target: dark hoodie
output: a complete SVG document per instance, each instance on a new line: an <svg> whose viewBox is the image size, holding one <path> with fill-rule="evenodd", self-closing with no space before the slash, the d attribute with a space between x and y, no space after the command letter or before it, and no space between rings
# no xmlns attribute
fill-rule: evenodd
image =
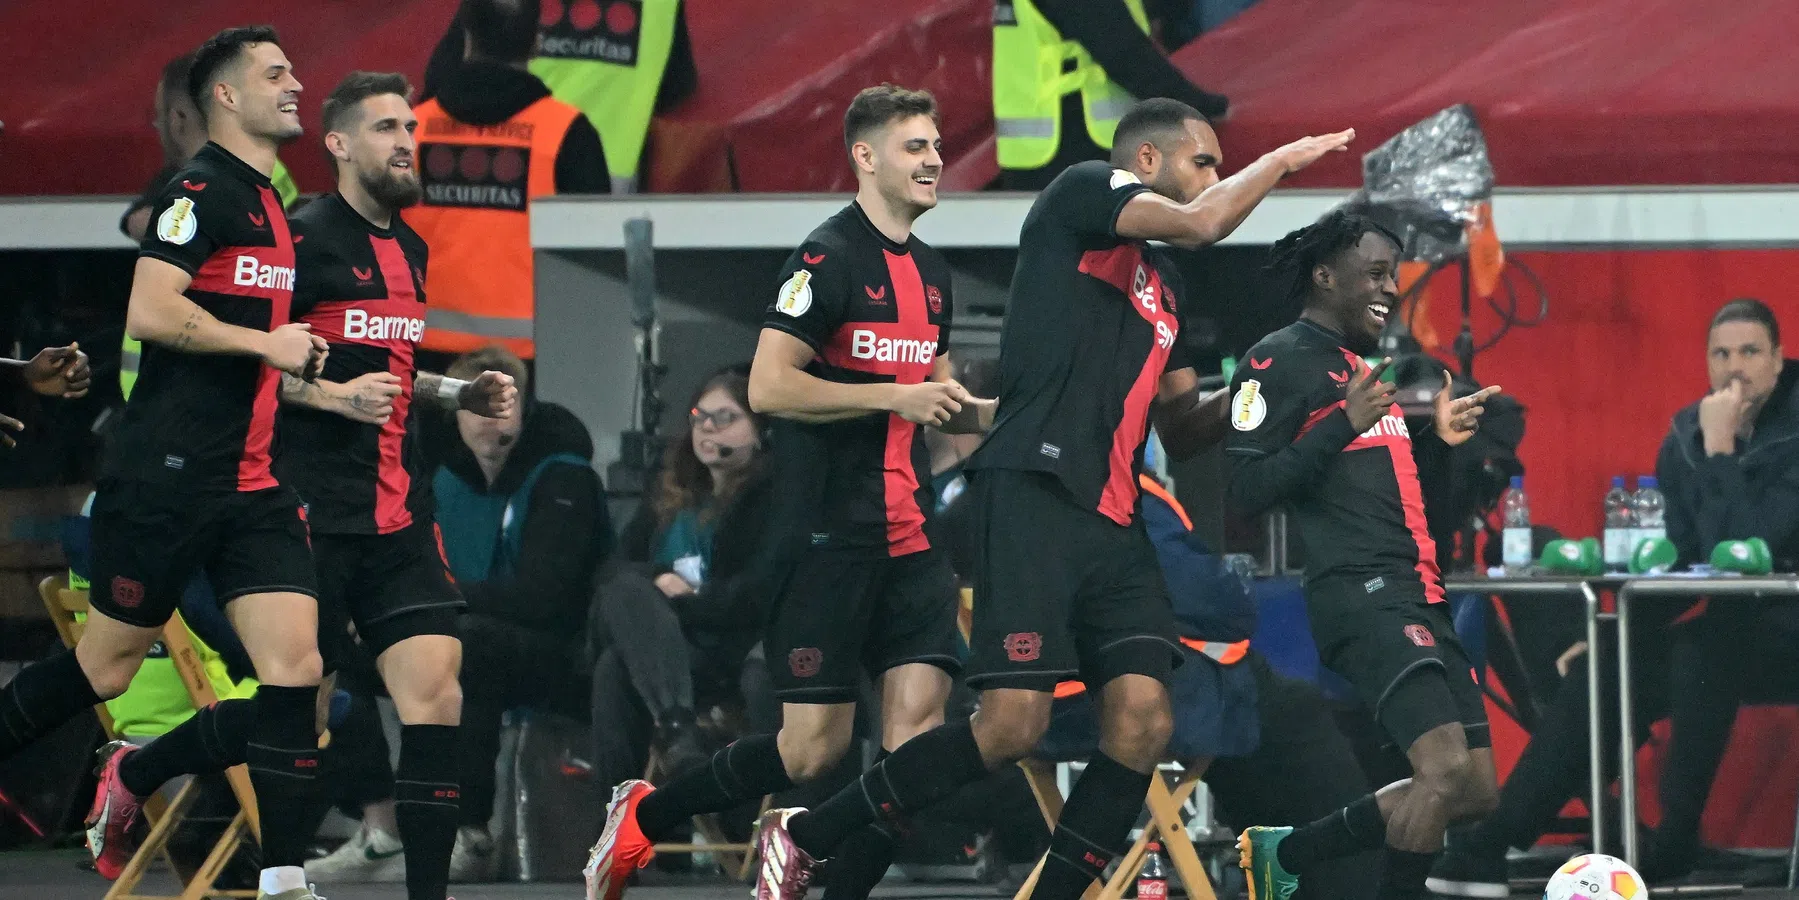
<svg viewBox="0 0 1799 900"><path fill-rule="evenodd" d="M1793 571L1799 564L1799 390L1799 361L1787 360L1772 394L1756 418L1753 434L1747 441L1739 440L1735 454L1706 456L1695 403L1677 412L1657 459L1657 479L1666 499L1666 530L1684 565L1707 562L1717 542L1758 536L1768 542L1776 571Z"/></svg>
<svg viewBox="0 0 1799 900"><path fill-rule="evenodd" d="M494 125L507 121L551 93L541 79L527 71L487 60L470 60L443 67L433 86L436 90L434 97L451 117L463 124L479 126ZM598 134L586 115L575 117L563 139L555 165L555 193L560 194L602 194L611 192L610 177Z"/></svg>
<svg viewBox="0 0 1799 900"><path fill-rule="evenodd" d="M598 475L590 466L570 463L544 466L529 491L515 555L499 551L491 568L482 580L458 579L470 612L581 640L595 572L612 550L613 534ZM519 492L544 459L560 453L591 461L593 448L587 429L568 409L550 402L529 404L517 444L490 488L471 450L459 440L453 440L435 480L452 570L460 568L458 556L474 551L483 539L457 540L457 523L449 521L459 495L477 498L506 498ZM501 535L495 534L491 548L502 544Z"/></svg>

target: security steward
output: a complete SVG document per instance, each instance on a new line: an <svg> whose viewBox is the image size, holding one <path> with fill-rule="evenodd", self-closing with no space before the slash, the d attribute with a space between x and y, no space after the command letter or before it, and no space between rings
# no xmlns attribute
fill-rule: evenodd
<svg viewBox="0 0 1799 900"><path fill-rule="evenodd" d="M605 194L611 185L599 134L576 106L552 98L545 83L526 69L538 42L539 3L534 0L464 0L457 14L464 30L462 64L444 73L435 96L416 107L424 202L406 213L406 220L432 247L426 277L432 299L417 365L442 372L455 357L494 343L503 346L528 363L534 359L534 268L529 236L529 201L553 194Z"/></svg>
<svg viewBox="0 0 1799 900"><path fill-rule="evenodd" d="M1002 186L1009 190L1041 190L1066 167L1080 161L1107 158L1119 118L1138 99L1166 97L1187 103L1211 120L1217 121L1228 112L1228 99L1194 86L1170 63L1149 36L1150 22L1142 0L996 0L994 23L993 98ZM1084 127L1063 128L1063 122L1082 122Z"/></svg>

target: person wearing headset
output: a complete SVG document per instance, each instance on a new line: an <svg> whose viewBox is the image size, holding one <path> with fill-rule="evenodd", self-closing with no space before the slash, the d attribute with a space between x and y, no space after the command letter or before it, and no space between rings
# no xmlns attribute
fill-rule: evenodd
<svg viewBox="0 0 1799 900"><path fill-rule="evenodd" d="M621 533L619 552L595 591L590 640L596 652L592 697L597 783L608 784L642 776L651 743L660 748L664 771L672 774L706 762L712 751L698 729L695 711L707 698L736 695L748 656L760 640L772 597L757 561L771 513L771 499L763 439L765 422L749 408L747 366L721 368L703 381L692 396L687 431L668 442L661 469L637 512Z"/></svg>

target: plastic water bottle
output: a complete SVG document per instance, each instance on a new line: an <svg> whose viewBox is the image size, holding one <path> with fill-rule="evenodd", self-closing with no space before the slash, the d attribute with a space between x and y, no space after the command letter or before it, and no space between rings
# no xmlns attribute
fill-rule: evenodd
<svg viewBox="0 0 1799 900"><path fill-rule="evenodd" d="M1611 487L1604 497L1603 559L1607 570L1621 570L1627 568L1631 553L1634 548L1634 530L1636 521L1632 494L1626 489L1624 476L1614 476L1611 480Z"/></svg>
<svg viewBox="0 0 1799 900"><path fill-rule="evenodd" d="M1136 886L1136 900L1167 900L1168 895L1167 870L1159 842L1152 841L1147 844L1144 863L1138 875Z"/></svg>
<svg viewBox="0 0 1799 900"><path fill-rule="evenodd" d="M1645 540L1665 538L1664 515L1665 500L1659 490L1656 476L1642 475L1637 478L1637 488L1631 501L1635 518L1634 536L1631 542L1632 551Z"/></svg>
<svg viewBox="0 0 1799 900"><path fill-rule="evenodd" d="M1502 502L1503 529L1502 538L1502 559L1507 571L1519 572L1530 564L1532 544L1530 515L1528 501L1524 491L1522 476L1513 476L1508 490Z"/></svg>

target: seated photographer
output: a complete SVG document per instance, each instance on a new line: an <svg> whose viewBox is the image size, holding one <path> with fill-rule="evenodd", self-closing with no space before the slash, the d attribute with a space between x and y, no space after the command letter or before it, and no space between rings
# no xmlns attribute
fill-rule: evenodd
<svg viewBox="0 0 1799 900"><path fill-rule="evenodd" d="M451 867L452 881L479 880L491 874L493 844L485 829L494 809L495 769L504 711L523 706L551 709L578 718L586 718L588 673L583 637L595 573L612 549L613 535L598 475L591 466L593 443L585 426L566 407L530 399L506 418L487 418L463 411L456 412L456 442L444 449L433 482L445 559L469 607L462 621L461 821ZM528 396L525 364L505 349L490 347L462 356L448 368L448 377L472 379L487 369L512 375L522 396Z"/></svg>
<svg viewBox="0 0 1799 900"><path fill-rule="evenodd" d="M711 375L693 393L686 431L668 442L659 476L621 536L616 560L600 578L589 619L597 660L593 674L592 715L597 783L613 784L642 776L653 737L669 775L705 762L711 753L696 721L696 711L719 699L741 696L740 679L746 657L759 640L773 594L759 578L756 564L770 513L771 495L763 451L761 418L749 410L747 366L733 366Z"/></svg>
<svg viewBox="0 0 1799 900"><path fill-rule="evenodd" d="M1775 571L1792 571L1799 560L1799 369L1784 365L1776 317L1759 299L1736 299L1719 308L1709 328L1706 353L1711 393L1677 413L1657 459L1657 477L1666 498L1665 527L1682 566L1707 564L1719 542L1759 537L1768 543ZM1699 852L1699 822L1741 702L1799 697L1791 660L1799 650L1799 606L1791 600L1730 599L1633 607L1632 649L1639 686L1634 707L1641 741L1655 715L1665 709L1671 717L1671 739L1658 786L1663 819L1648 844L1641 872L1652 883L1690 873ZM1451 845L1433 873L1431 890L1471 897L1501 896L1505 888L1507 846L1529 847L1564 803L1582 789L1588 774L1585 665L1574 664L1504 789L1496 813ZM1569 663L1583 648L1577 644L1564 659Z"/></svg>

